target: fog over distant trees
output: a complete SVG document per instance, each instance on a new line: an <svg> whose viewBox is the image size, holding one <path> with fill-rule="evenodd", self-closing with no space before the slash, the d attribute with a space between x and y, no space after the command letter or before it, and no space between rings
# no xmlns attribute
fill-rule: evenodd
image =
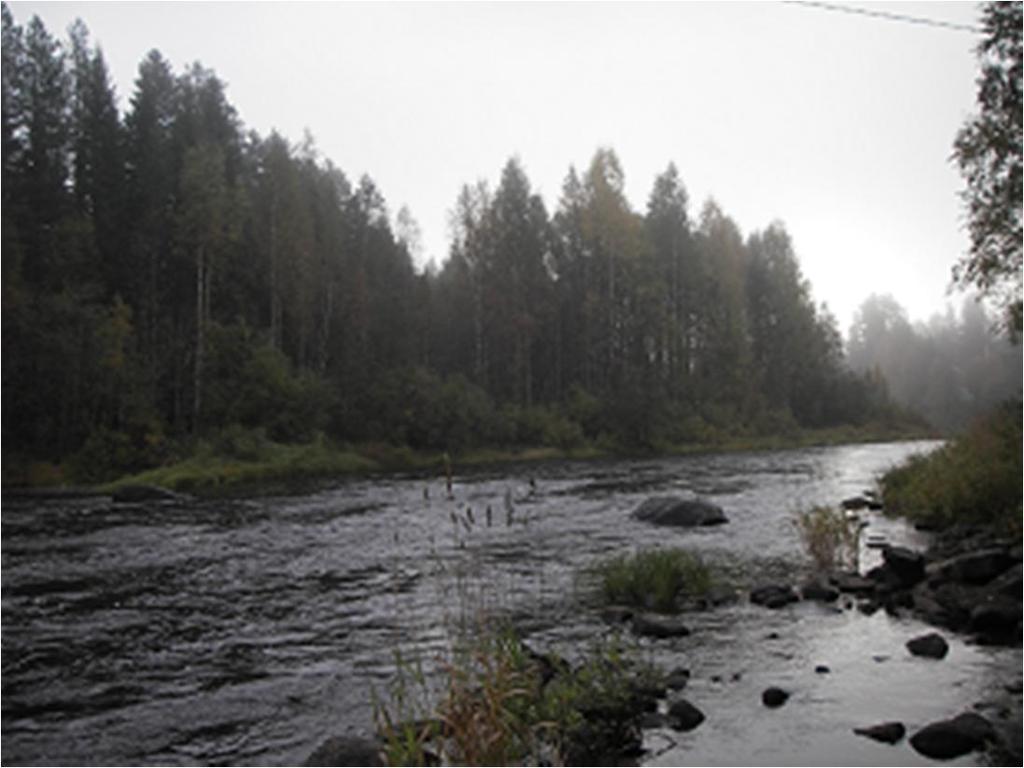
<svg viewBox="0 0 1024 768"><path fill-rule="evenodd" d="M1022 349L997 328L1000 317L987 311L983 305L970 298L964 300L959 312L949 309L945 314L933 316L927 323L911 323L903 307L890 295L873 295L864 302L856 313L849 335L848 358L853 369L861 373L881 375L887 385L889 394L897 402L917 411L934 426L947 432L960 430L976 417L986 413L1005 400L1019 399L1022 387Z"/></svg>
<svg viewBox="0 0 1024 768"><path fill-rule="evenodd" d="M624 194L624 171L612 149L599 149L586 169L569 168L556 209L548 212L517 157L507 161L496 183L467 183L453 204L451 255L440 267L415 269L416 224L407 210L393 221L382 193L368 176L354 181L316 151L315 143L247 132L217 75L197 63L177 74L157 50L142 60L125 115L120 113L102 53L80 23L62 43L36 18L20 28L3 6L3 427L5 455L57 459L74 455L85 475L163 462L174 438L232 428L259 430L276 440L385 441L417 448L459 450L478 445L573 445L585 440L648 448L672 442L704 442L729 434L898 420L877 372L892 376L891 391L903 402L916 406L915 386L887 368L885 342L866 315L851 371L834 316L815 301L781 221L748 235L711 200L694 216L681 175L671 163L655 181L645 211L633 210ZM974 391L966 348L955 358ZM975 321L964 318L954 335L976 333Z"/></svg>

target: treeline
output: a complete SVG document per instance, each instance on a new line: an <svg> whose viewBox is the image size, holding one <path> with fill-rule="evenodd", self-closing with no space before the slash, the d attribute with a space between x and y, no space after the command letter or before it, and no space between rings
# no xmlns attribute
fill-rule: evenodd
<svg viewBox="0 0 1024 768"><path fill-rule="evenodd" d="M848 341L848 359L853 370L884 379L893 400L920 413L930 424L946 432L960 431L1004 402L1021 400L1023 362L1021 346L996 329L998 317L989 314L983 305L972 299L965 299L958 314L949 309L945 314L933 316L927 323L911 323L903 307L891 295L872 295L862 304L855 316Z"/></svg>
<svg viewBox="0 0 1024 768"><path fill-rule="evenodd" d="M440 269L417 270L411 257L416 225L404 209L393 224L382 194L367 176L353 183L306 139L298 145L246 131L215 73L196 64L177 74L156 50L142 60L126 112L121 113L103 56L79 21L62 43L36 17L21 28L3 6L3 445L7 457L59 459L76 454L80 466L131 469L164 461L173 439L237 425L282 441L303 441L322 434L341 441L381 441L421 448L459 450L478 445L543 444L571 446L587 440L637 447L713 439L722 434L850 424L895 417L878 380L847 369L835 319L814 303L782 224L747 236L711 201L692 219L683 183L673 165L656 179L645 212L633 211L623 192L623 172L613 151L600 149L583 173L570 169L555 212L550 215L516 159L508 161L495 188L481 182L464 188L453 208L451 253Z"/></svg>

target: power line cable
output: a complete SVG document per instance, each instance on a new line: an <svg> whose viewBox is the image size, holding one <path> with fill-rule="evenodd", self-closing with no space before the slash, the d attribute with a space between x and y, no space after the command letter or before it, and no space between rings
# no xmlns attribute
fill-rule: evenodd
<svg viewBox="0 0 1024 768"><path fill-rule="evenodd" d="M828 2L821 2L813 0L782 0L786 3L824 10L841 12L885 19L891 21L897 21L981 34L985 31L978 27L970 25L896 13Z"/></svg>

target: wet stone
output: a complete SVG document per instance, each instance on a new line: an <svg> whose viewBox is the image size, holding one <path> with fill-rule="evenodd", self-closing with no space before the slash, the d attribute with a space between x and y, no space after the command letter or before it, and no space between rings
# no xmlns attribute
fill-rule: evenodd
<svg viewBox="0 0 1024 768"><path fill-rule="evenodd" d="M660 638L683 637L690 634L689 628L685 626L681 619L673 617L649 613L634 615L632 622L632 627L634 632L639 635Z"/></svg>
<svg viewBox="0 0 1024 768"><path fill-rule="evenodd" d="M994 737L994 729L987 719L975 713L964 713L950 720L940 721L930 724L912 736L910 742L914 749L925 756L937 759L951 759L968 753L980 748Z"/></svg>
<svg viewBox="0 0 1024 768"><path fill-rule="evenodd" d="M942 636L937 633L929 633L909 640L905 645L912 655L938 659L942 659L947 655L949 648L948 644Z"/></svg>
<svg viewBox="0 0 1024 768"><path fill-rule="evenodd" d="M693 527L719 525L728 522L721 507L701 499L686 499L674 497L652 497L643 502L633 513L636 519L658 525L681 527Z"/></svg>
<svg viewBox="0 0 1024 768"><path fill-rule="evenodd" d="M766 707L773 708L778 708L785 704L790 696L789 692L777 687L771 687L762 692L762 702Z"/></svg>
<svg viewBox="0 0 1024 768"><path fill-rule="evenodd" d="M751 603L773 609L778 609L795 602L799 602L799 597L790 585L770 584L757 587L750 592L750 599Z"/></svg>
<svg viewBox="0 0 1024 768"><path fill-rule="evenodd" d="M902 723L893 721L863 728L853 728L855 734L864 736L883 743L894 744L901 740L905 735L906 731L905 727Z"/></svg>
<svg viewBox="0 0 1024 768"><path fill-rule="evenodd" d="M678 699L671 703L668 710L668 716L669 722L672 728L679 731L688 731L692 730L698 726L706 719L704 714L695 706L686 699Z"/></svg>
<svg viewBox="0 0 1024 768"><path fill-rule="evenodd" d="M665 684L668 689L676 691L684 689L687 685L690 677L690 673L688 669L677 668L671 671L665 679Z"/></svg>
<svg viewBox="0 0 1024 768"><path fill-rule="evenodd" d="M331 737L322 743L305 761L304 766L380 766L385 764L382 759L380 746L375 742L368 739L357 737Z"/></svg>
<svg viewBox="0 0 1024 768"><path fill-rule="evenodd" d="M642 729L647 730L657 729L667 727L670 723L669 719L666 715L656 712L645 712L640 719L640 725Z"/></svg>
<svg viewBox="0 0 1024 768"><path fill-rule="evenodd" d="M835 602L839 596L839 592L836 588L818 581L812 581L803 585L801 589L801 593L804 600L808 600L824 602Z"/></svg>
<svg viewBox="0 0 1024 768"><path fill-rule="evenodd" d="M609 605L602 608L600 613L601 617L605 622L613 624L620 624L630 620L634 614L634 610L627 606L613 605Z"/></svg>

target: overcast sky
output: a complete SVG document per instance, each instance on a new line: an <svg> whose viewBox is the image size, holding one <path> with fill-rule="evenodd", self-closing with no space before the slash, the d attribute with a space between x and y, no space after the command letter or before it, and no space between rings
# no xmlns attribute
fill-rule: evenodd
<svg viewBox="0 0 1024 768"><path fill-rule="evenodd" d="M366 172L377 182L393 214L406 204L422 228L425 259L444 260L448 249L447 216L462 184L486 177L493 186L506 159L516 154L553 213L569 164L584 168L597 147L610 146L623 162L629 199L642 212L656 175L674 161L688 190L694 218L707 198L713 197L746 235L778 219L786 224L817 301L827 301L845 332L857 306L871 292L890 292L919 320L945 307L951 267L967 244L958 192L964 185L949 157L955 133L974 108L976 34L780 2L648 4L630 3L61 3L13 2L10 7L19 24L36 14L62 39L71 20L81 16L104 51L125 110L140 61L148 50L157 47L178 71L197 59L218 74L246 126L264 135L274 128L295 142L308 127L320 151L354 180ZM978 22L974 3L848 3L845 5L964 24Z"/></svg>

